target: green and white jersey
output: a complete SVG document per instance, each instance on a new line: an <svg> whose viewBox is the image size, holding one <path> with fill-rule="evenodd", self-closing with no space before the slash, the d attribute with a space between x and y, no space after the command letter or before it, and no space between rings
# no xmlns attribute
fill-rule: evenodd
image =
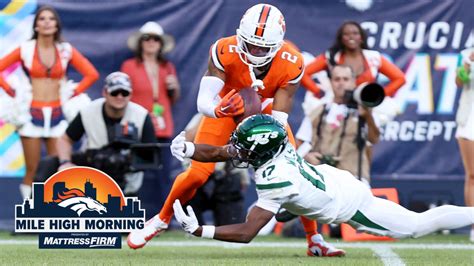
<svg viewBox="0 0 474 266"><path fill-rule="evenodd" d="M353 216L364 201L369 199L372 195L368 187L358 180L351 173L326 165L313 166L297 155L291 144L287 144L285 150L279 155L256 170L255 179L258 198L257 206L266 210L276 213L280 206L286 209L296 215L300 215L317 220L323 223L338 223L347 221Z"/></svg>

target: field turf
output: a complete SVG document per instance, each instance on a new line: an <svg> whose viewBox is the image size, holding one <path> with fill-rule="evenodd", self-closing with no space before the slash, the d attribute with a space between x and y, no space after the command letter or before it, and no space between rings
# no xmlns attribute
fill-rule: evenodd
<svg viewBox="0 0 474 266"><path fill-rule="evenodd" d="M336 246L346 250L347 256L340 258L324 258L306 257L305 239L289 238L283 238L275 236L258 237L250 245L234 244L197 238L188 236L180 231L170 231L152 241L145 248L138 250L130 250L124 241L122 250L38 250L37 235L12 235L6 232L0 232L0 265L7 265L176 265L307 265L311 264L328 265L474 265L474 244L470 243L465 235L433 235L418 239L411 239L392 242L342 242L336 239L327 239Z"/></svg>

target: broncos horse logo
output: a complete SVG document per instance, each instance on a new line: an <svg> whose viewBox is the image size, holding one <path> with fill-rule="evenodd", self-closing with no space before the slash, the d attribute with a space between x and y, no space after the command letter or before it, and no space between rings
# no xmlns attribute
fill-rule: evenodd
<svg viewBox="0 0 474 266"><path fill-rule="evenodd" d="M91 198L86 196L81 190L77 189L70 189L72 190L65 191L57 194L59 199L54 200L54 202L58 203L58 206L71 209L76 212L80 216L85 211L95 211L99 213L99 214L103 214L107 212L107 208L97 201Z"/></svg>

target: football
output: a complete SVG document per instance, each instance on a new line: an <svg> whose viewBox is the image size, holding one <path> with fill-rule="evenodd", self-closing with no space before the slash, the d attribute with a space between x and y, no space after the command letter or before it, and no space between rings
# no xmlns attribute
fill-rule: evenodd
<svg viewBox="0 0 474 266"><path fill-rule="evenodd" d="M256 114L261 113L261 99L257 92L252 88L243 88L238 92L241 96L244 102L244 113L240 115L234 117L234 120L236 124L240 123L243 119L249 116Z"/></svg>

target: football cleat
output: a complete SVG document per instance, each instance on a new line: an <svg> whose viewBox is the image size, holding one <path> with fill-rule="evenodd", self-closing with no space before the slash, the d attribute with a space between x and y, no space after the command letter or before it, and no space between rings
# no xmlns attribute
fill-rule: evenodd
<svg viewBox="0 0 474 266"><path fill-rule="evenodd" d="M311 242L308 246L307 254L308 256L329 257L340 257L345 255L345 251L344 250L335 248L334 246L326 242L320 234L316 234L311 237Z"/></svg>
<svg viewBox="0 0 474 266"><path fill-rule="evenodd" d="M130 248L134 249L138 249L143 247L150 240L157 235L158 235L167 229L168 225L160 219L158 214L145 223L145 225L143 229L133 231L128 235L127 239L127 243Z"/></svg>

